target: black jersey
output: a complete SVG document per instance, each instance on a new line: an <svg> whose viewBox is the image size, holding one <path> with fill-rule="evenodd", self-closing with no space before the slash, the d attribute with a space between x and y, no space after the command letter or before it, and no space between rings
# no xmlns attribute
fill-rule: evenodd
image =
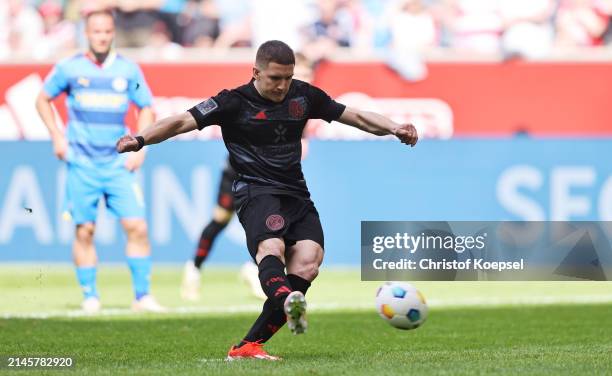
<svg viewBox="0 0 612 376"><path fill-rule="evenodd" d="M334 101L322 90L302 81L293 80L284 101L277 103L266 99L258 93L252 81L247 84L231 90L224 90L215 96L202 102L188 110L196 120L199 130L209 125L216 124L221 126L223 138L229 153L230 163L239 176L233 187L237 200L246 195L249 197L263 193L284 194L308 198L310 196L303 176L301 164L301 138L307 119L322 119L330 122L339 118L346 107Z"/></svg>

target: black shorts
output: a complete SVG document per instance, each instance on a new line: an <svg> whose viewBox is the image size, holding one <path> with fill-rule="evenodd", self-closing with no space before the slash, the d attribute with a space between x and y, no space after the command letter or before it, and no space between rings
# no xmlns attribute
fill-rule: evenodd
<svg viewBox="0 0 612 376"><path fill-rule="evenodd" d="M257 253L258 245L261 241L272 238L283 238L286 248L290 247L300 240L311 240L316 242L324 249L324 236L318 213L312 200L285 195L267 194L260 194L249 199L237 214L246 234L248 250L254 260Z"/></svg>
<svg viewBox="0 0 612 376"><path fill-rule="evenodd" d="M223 170L217 198L217 205L229 211L234 211L234 198L232 190L233 183L237 176L236 172L228 164Z"/></svg>

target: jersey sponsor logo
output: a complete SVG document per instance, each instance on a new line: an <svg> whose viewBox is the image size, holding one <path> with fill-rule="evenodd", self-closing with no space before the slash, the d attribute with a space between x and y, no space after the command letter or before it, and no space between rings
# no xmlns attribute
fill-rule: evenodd
<svg viewBox="0 0 612 376"><path fill-rule="evenodd" d="M254 119L263 120L267 120L267 116L263 110L260 110L254 117Z"/></svg>
<svg viewBox="0 0 612 376"><path fill-rule="evenodd" d="M104 108L115 109L120 107L126 104L127 99L124 95L108 93L82 92L74 95L75 100L79 103L81 107L88 108Z"/></svg>
<svg viewBox="0 0 612 376"><path fill-rule="evenodd" d="M279 124L279 125L275 127L274 132L276 136L274 140L275 143L279 143L288 141L287 140L286 135L287 129L283 124Z"/></svg>
<svg viewBox="0 0 612 376"><path fill-rule="evenodd" d="M118 92L125 92L128 86L128 83L126 79L122 77L116 77L112 82L112 86L114 90Z"/></svg>
<svg viewBox="0 0 612 376"><path fill-rule="evenodd" d="M196 105L196 107L204 117L210 113L218 108L218 104L211 98L208 99Z"/></svg>
<svg viewBox="0 0 612 376"><path fill-rule="evenodd" d="M284 218L280 215L276 214L271 214L273 215L268 216L266 220L266 227L272 231L277 231L283 228L285 224Z"/></svg>
<svg viewBox="0 0 612 376"><path fill-rule="evenodd" d="M86 92L82 93L79 93L74 96L76 100L81 106L86 107L95 107L116 108L124 104L126 100L124 96L115 94L105 93L99 93Z"/></svg>
<svg viewBox="0 0 612 376"><path fill-rule="evenodd" d="M298 98L290 99L288 107L289 114L292 118L296 119L300 119L304 116L305 110L305 101L304 97L300 97Z"/></svg>

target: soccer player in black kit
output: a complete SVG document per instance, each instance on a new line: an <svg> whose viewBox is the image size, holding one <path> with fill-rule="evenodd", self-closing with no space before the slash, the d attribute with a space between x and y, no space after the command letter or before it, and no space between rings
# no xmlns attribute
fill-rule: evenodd
<svg viewBox="0 0 612 376"><path fill-rule="evenodd" d="M211 221L204 228L198 241L193 260L187 261L183 269L183 276L181 286L181 297L186 300L193 301L199 300L201 283L201 269L210 254L216 239L231 220L234 212L234 205L232 187L234 182L238 176L232 167L228 158L222 172L222 176L217 195L217 204L214 209ZM261 287L258 275L258 266L251 261L243 264L240 270L240 277L248 283L254 296L266 300L267 297ZM312 82L314 75L314 63L299 51L295 55L294 78L308 83ZM302 159L307 155L308 141L302 138Z"/></svg>
<svg viewBox="0 0 612 376"><path fill-rule="evenodd" d="M136 136L125 135L117 143L117 150L121 152L138 151L145 145L156 144L176 135L214 124L221 125L224 142L229 152L231 165L239 175L233 186L237 214L246 233L248 250L258 265L260 282L267 297L260 315L242 341L230 349L227 360L246 358L276 360L280 358L268 354L262 347L285 322L295 335L306 331L306 302L304 296L317 274L323 258L324 238L317 211L312 201L302 173L300 158L302 131L308 119L336 120L376 135L394 135L403 143L414 146L419 138L412 124L400 125L381 115L348 107L334 101L322 90L304 82L292 79L295 61L292 49L281 41L267 41L257 51L251 82L235 89L224 90L183 113L160 120Z"/></svg>

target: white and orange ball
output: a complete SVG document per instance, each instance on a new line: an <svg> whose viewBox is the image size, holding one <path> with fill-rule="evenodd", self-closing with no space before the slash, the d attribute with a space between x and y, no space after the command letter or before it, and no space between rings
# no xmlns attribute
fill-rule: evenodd
<svg viewBox="0 0 612 376"><path fill-rule="evenodd" d="M378 289L376 296L376 308L380 316L391 325L397 328L407 330L417 328L425 322L428 314L428 307L424 297L420 291L410 284L405 282L387 282Z"/></svg>

